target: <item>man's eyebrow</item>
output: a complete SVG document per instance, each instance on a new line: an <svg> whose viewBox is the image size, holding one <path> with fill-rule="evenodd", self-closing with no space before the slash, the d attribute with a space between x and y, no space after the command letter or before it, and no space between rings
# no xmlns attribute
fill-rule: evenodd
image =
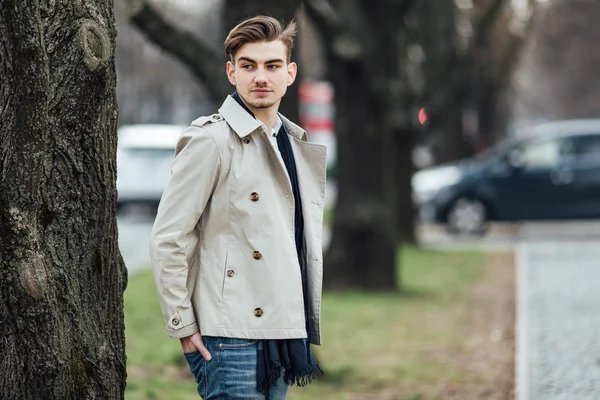
<svg viewBox="0 0 600 400"><path fill-rule="evenodd" d="M273 59L265 61L265 64L280 63L284 63L284 60L282 59ZM240 57L238 60L238 62L246 61L247 62L256 64L257 62L247 57Z"/></svg>
<svg viewBox="0 0 600 400"><path fill-rule="evenodd" d="M272 60L268 60L264 63L266 64L277 63L284 63L284 60L282 59L270 59Z"/></svg>
<svg viewBox="0 0 600 400"><path fill-rule="evenodd" d="M256 63L255 61L249 58L245 57L240 57L238 60L238 62L244 61L252 63Z"/></svg>

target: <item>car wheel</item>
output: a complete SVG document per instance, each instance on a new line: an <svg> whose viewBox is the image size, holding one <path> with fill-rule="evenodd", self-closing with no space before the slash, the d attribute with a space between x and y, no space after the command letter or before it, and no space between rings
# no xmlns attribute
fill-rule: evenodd
<svg viewBox="0 0 600 400"><path fill-rule="evenodd" d="M488 211L484 203L480 199L463 197L456 200L449 209L447 216L447 226L449 233L456 235L467 236L482 236L487 232L488 218Z"/></svg>

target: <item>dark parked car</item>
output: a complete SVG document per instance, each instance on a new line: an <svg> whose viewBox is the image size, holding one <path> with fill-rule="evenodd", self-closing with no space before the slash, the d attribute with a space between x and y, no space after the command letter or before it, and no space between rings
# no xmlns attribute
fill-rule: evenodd
<svg viewBox="0 0 600 400"><path fill-rule="evenodd" d="M505 140L484 154L455 164L429 168L417 172L413 178L413 192L421 220L445 223L450 232L459 234L478 235L485 233L488 221L580 219L600 218L600 119L556 121L537 126L527 138Z"/></svg>

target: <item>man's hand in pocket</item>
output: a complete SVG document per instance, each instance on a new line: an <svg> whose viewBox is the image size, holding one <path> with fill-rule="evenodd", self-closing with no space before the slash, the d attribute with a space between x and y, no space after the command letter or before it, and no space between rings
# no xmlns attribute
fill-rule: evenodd
<svg viewBox="0 0 600 400"><path fill-rule="evenodd" d="M212 357L210 353L204 344L201 336L199 332L198 332L190 336L182 338L180 340L183 351L187 353L192 352L198 350L203 357L207 361L211 361Z"/></svg>

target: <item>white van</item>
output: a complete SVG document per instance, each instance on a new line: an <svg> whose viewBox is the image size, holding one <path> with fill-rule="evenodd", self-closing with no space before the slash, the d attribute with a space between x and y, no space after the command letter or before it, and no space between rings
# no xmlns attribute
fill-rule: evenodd
<svg viewBox="0 0 600 400"><path fill-rule="evenodd" d="M138 125L126 125L119 128L118 133L117 164L117 177L118 207L121 208L126 205L133 204L141 204L157 207L171 174L171 165L174 157L175 147L179 137L188 126L178 125L140 124Z"/></svg>

